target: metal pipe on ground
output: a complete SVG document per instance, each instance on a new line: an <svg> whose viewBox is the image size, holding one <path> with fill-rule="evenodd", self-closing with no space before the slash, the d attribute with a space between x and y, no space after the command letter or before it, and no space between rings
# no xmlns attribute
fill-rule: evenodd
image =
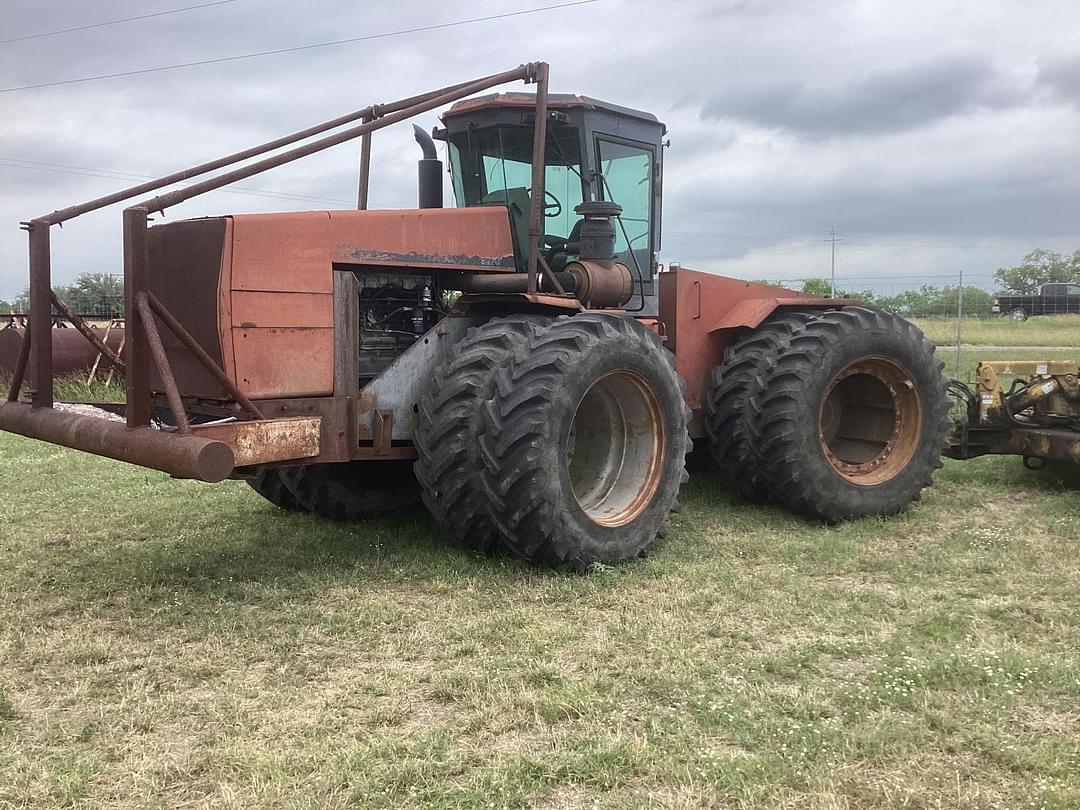
<svg viewBox="0 0 1080 810"><path fill-rule="evenodd" d="M102 357L98 369L105 372L113 368L112 360L99 354L98 350L78 331L72 328L51 328L50 335L52 344L53 372L56 378L72 375L85 375L93 366L96 359ZM25 340L28 330L16 326L0 330L0 375L11 374L13 385L22 362L23 379L32 379L34 369ZM106 338L103 330L96 330L113 353L118 353L126 330L122 328L113 328Z"/></svg>

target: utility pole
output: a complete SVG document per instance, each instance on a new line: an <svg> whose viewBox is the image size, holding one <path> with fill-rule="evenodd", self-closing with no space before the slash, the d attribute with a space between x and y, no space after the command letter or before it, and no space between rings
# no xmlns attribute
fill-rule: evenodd
<svg viewBox="0 0 1080 810"><path fill-rule="evenodd" d="M839 232L835 227L831 227L829 231L829 238L823 241L831 244L831 266L830 289L830 297L835 297L836 293L835 282L836 250L836 246L837 242L843 241L839 236Z"/></svg>

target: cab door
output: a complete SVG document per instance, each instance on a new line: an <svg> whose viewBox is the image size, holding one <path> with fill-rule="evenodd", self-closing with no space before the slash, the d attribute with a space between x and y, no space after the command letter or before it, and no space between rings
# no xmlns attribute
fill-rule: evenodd
<svg viewBox="0 0 1080 810"><path fill-rule="evenodd" d="M655 202L658 190L654 188L657 176L655 146L605 135L597 135L595 139L597 176L596 187L598 198L616 203L622 207L621 217L616 222L616 258L628 266L632 274L647 284L651 280L655 250L654 224L657 214Z"/></svg>

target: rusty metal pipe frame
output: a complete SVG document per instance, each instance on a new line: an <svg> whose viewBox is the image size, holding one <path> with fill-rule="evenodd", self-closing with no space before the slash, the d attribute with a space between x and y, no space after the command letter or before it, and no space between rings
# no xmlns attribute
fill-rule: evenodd
<svg viewBox="0 0 1080 810"><path fill-rule="evenodd" d="M124 364L119 355L108 346L102 338L97 335L83 317L72 311L68 305L56 295L55 291L50 290L53 305L59 310L64 317L68 319L79 333L97 349L100 354L108 359L122 374L124 370Z"/></svg>
<svg viewBox="0 0 1080 810"><path fill-rule="evenodd" d="M31 334L29 330L25 330L20 347L20 353L17 359L15 370L10 384L7 399L8 402L17 402L19 398L22 385L29 360L31 345Z"/></svg>
<svg viewBox="0 0 1080 810"><path fill-rule="evenodd" d="M124 210L124 234L125 297L134 302L140 293L146 292L146 241L147 219L150 212L160 211L197 196L344 143L457 100L511 81L544 78L543 92L538 84L537 119L546 119L546 64L529 63L512 70L488 76L384 115L385 107L377 107L371 112L372 120L365 123L224 173L184 188L138 203ZM127 421L133 427L149 424L152 394L150 390L148 369L132 370L128 376L127 403ZM142 328L130 335L128 347L131 358L140 359L148 350ZM543 197L541 185L539 194L533 193L531 218L541 223ZM539 260L539 233L530 242L530 263L535 268ZM542 162L544 153L542 140L533 150ZM543 182L543 165L537 172ZM137 385L133 385L136 373L140 374ZM545 129L541 126L541 138Z"/></svg>
<svg viewBox="0 0 1080 810"><path fill-rule="evenodd" d="M226 443L190 435L186 436L145 427L132 429L119 422L92 416L77 415L48 408L33 408L30 404L6 402L0 405L0 429L90 453L107 457L166 472L178 477L213 482L224 480L231 474L234 467L234 453Z"/></svg>
<svg viewBox="0 0 1080 810"><path fill-rule="evenodd" d="M47 330L51 328L51 265L49 228L84 214L160 188L198 176L325 132L355 121L397 112L462 89L473 86L476 82L463 82L390 103L370 105L362 109L250 148L97 198L38 217L23 224L29 234L29 250L31 305L38 315L31 313L30 326L24 339L27 346L24 353L34 350L33 404L37 407L51 407L53 403L52 356ZM23 379L12 379L21 384L12 386L9 391L17 400ZM533 65L525 65L517 70L533 71ZM129 311L133 311L130 301L125 301ZM133 351L139 356L141 346Z"/></svg>
<svg viewBox="0 0 1080 810"><path fill-rule="evenodd" d="M149 181L73 206L37 218L33 221L49 225L58 224L84 214L178 182L184 181L342 126L378 114L387 114L425 101L436 96L467 86L467 81L391 103L371 105L350 113L292 133L250 148Z"/></svg>
<svg viewBox="0 0 1080 810"><path fill-rule="evenodd" d="M545 157L548 92L548 64L540 63L536 66L535 81L537 86L534 123L530 211L528 226L529 244L527 270L528 279L527 292L534 295L537 291L538 275L541 260L539 247L543 223L543 208L545 192Z"/></svg>
<svg viewBox="0 0 1080 810"><path fill-rule="evenodd" d="M195 436L153 430L149 426L151 408L150 361L161 345L152 314L157 314L208 369L222 380L238 402L259 418L259 411L223 374L164 307L147 291L147 231L149 214L223 186L359 137L390 125L473 94L514 80L537 81L537 92L534 154L534 186L530 214L529 276L534 289L539 268L539 236L542 224L544 142L546 134L548 66L544 63L529 63L508 71L384 105L375 105L259 146L28 221L31 305L30 324L19 359L23 374L32 351L35 361L32 404L28 405L13 401L0 405L0 429L197 480L218 481L230 476L236 459L229 445ZM53 293L51 286L50 227L74 217L232 164L366 117L364 124L128 208L123 213L125 311L140 313L125 343L123 360L127 373L127 426L97 418L54 411L50 330ZM178 391L166 392L179 421L185 418ZM22 381L17 373L10 395L18 396ZM161 366L163 380L170 378L167 362Z"/></svg>
<svg viewBox="0 0 1080 810"><path fill-rule="evenodd" d="M358 210L366 210L368 206L372 134L368 132L361 136L361 143L357 206ZM363 119L363 123L368 123L372 120L372 116L368 116Z"/></svg>
<svg viewBox="0 0 1080 810"><path fill-rule="evenodd" d="M149 425L151 416L150 351L146 330L142 328L138 318L131 318L127 328L124 360L127 368L126 381L126 418L128 426L134 428ZM123 249L125 312L137 313L140 294L145 293L148 260L147 243L147 219L148 211L144 208L129 208L123 212Z"/></svg>
<svg viewBox="0 0 1080 810"><path fill-rule="evenodd" d="M529 80L542 73L543 63L531 63L503 73L494 74L404 108L387 115L381 114L383 108L376 108L374 120L230 171L181 189L139 202L127 210L144 209L148 212L162 212L167 208L192 198L341 144L468 96L516 80ZM546 89L543 106L546 112ZM533 209L537 209L534 195Z"/></svg>
<svg viewBox="0 0 1080 810"><path fill-rule="evenodd" d="M28 226L30 261L30 308L28 335L34 362L34 372L32 382L32 405L38 408L51 408L53 404L53 370L51 337L52 319L50 267L50 244L48 223L31 222Z"/></svg>
<svg viewBox="0 0 1080 810"><path fill-rule="evenodd" d="M191 435L191 429L183 403L163 345L145 291L137 296L137 313L142 328L146 334L154 363L164 385L166 396L176 424L177 432L182 435Z"/></svg>

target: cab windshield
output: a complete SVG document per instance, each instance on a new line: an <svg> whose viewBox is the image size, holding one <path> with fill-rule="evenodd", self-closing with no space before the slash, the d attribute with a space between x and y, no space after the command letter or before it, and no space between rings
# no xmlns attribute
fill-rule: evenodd
<svg viewBox="0 0 1080 810"><path fill-rule="evenodd" d="M527 254L528 222L531 194L532 126L495 126L473 129L452 135L448 143L457 206L502 205L509 209L516 253L520 263ZM548 129L545 158L544 233L550 242L552 237L567 239L580 218L573 210L583 199L579 132L576 128L553 123Z"/></svg>

